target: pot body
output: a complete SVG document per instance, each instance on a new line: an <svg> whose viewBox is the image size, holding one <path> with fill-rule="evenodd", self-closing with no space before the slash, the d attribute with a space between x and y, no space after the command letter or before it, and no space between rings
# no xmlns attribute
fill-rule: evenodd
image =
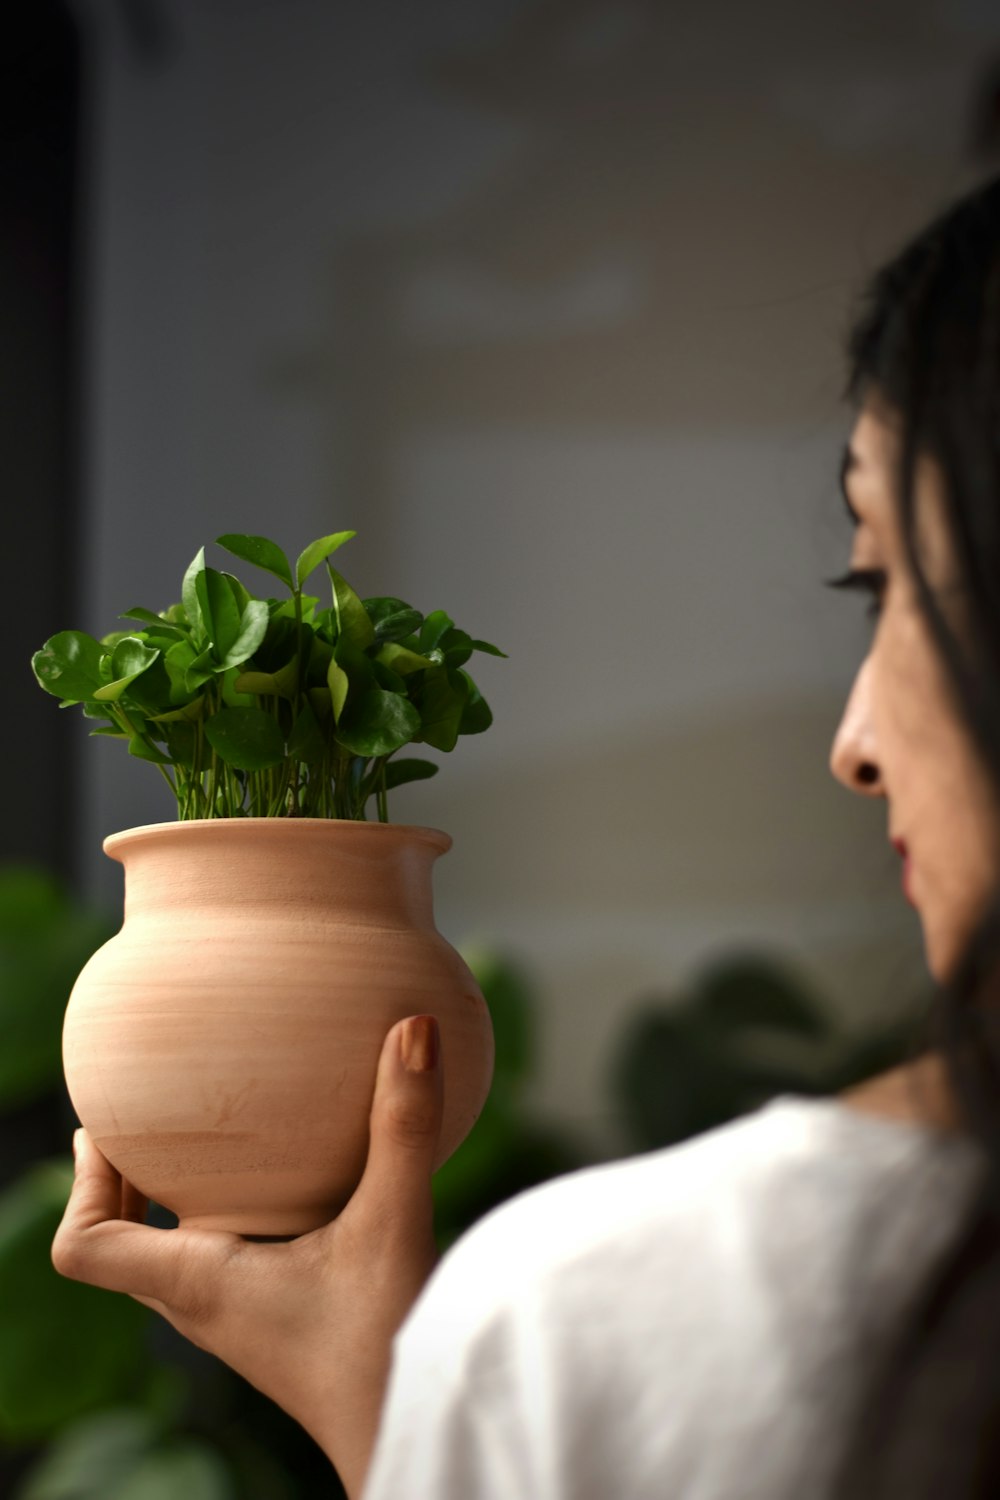
<svg viewBox="0 0 1000 1500"><path fill-rule="evenodd" d="M125 867L125 919L121 931L92 956L73 987L63 1026L63 1058L67 1087L77 1116L108 1160L145 1195L176 1213L182 1225L269 1236L299 1235L330 1221L349 1199L363 1171L377 1061L387 1029L404 1016L429 1012L439 1020L444 1078L444 1117L436 1165L449 1157L471 1129L487 1095L493 1068L493 1038L487 1007L469 968L433 926L432 862L452 844L447 834L412 826L328 820L274 818L192 821L139 827L108 837L103 849Z"/></svg>

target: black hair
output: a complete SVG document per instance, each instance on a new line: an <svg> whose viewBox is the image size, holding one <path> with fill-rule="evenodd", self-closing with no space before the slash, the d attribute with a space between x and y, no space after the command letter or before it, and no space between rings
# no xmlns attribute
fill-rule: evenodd
<svg viewBox="0 0 1000 1500"><path fill-rule="evenodd" d="M917 598L944 669L947 686L1000 807L1000 177L969 192L931 223L871 279L848 339L847 396L857 408L868 400L887 408L900 425L900 462L896 500ZM873 1360L853 1430L847 1434L834 1494L848 1500L984 1500L1000 1493L1000 888L987 897L977 928L935 992L921 1045L939 1049L965 1131L982 1154L984 1170L967 1214L887 1347ZM914 476L919 458L934 458L943 477L945 511L965 607L960 632L950 621L922 568L915 533Z"/></svg>

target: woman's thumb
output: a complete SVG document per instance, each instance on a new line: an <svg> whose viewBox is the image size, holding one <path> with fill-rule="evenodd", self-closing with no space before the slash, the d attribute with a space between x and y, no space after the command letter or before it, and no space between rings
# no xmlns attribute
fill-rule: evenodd
<svg viewBox="0 0 1000 1500"><path fill-rule="evenodd" d="M396 1024L388 1033L380 1056L370 1118L369 1152L358 1195L378 1208L380 1218L389 1209L400 1211L403 1219L429 1203L429 1186L441 1125L443 1093L439 1029L434 1016L418 1014Z"/></svg>

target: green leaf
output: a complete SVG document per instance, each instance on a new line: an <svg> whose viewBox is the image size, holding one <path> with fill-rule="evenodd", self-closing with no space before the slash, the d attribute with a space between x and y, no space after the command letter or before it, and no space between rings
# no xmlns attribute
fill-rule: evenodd
<svg viewBox="0 0 1000 1500"><path fill-rule="evenodd" d="M0 1438L9 1443L36 1441L52 1436L70 1420L132 1394L146 1358L145 1341L151 1314L133 1299L59 1276L50 1262L50 1247L65 1208L73 1178L72 1161L68 1158L38 1163L0 1196L0 1393Z"/></svg>
<svg viewBox="0 0 1000 1500"><path fill-rule="evenodd" d="M113 679L134 678L151 666L160 654L159 648L151 647L136 636L126 636L118 642L113 651L111 665Z"/></svg>
<svg viewBox="0 0 1000 1500"><path fill-rule="evenodd" d="M195 556L185 572L182 584L182 604L193 634L200 639L206 634L206 626L202 619L196 583L197 578L205 567L205 556L203 546Z"/></svg>
<svg viewBox="0 0 1000 1500"><path fill-rule="evenodd" d="M429 779L439 773L439 766L431 762L414 759L408 759L400 761L394 760L384 766L385 784L387 790L412 782Z"/></svg>
<svg viewBox="0 0 1000 1500"><path fill-rule="evenodd" d="M290 588L294 589L291 567L285 554L277 544L266 538L254 535L226 534L216 538L216 542L237 557L276 576Z"/></svg>
<svg viewBox="0 0 1000 1500"><path fill-rule="evenodd" d="M182 706L150 717L149 722L159 724L180 722L195 723L204 716L207 706L205 696L198 696Z"/></svg>
<svg viewBox="0 0 1000 1500"><path fill-rule="evenodd" d="M171 703L182 704L205 683L215 675L215 666L212 660L210 646L197 654L189 641L179 642L168 650L164 659L164 664L171 683Z"/></svg>
<svg viewBox="0 0 1000 1500"><path fill-rule="evenodd" d="M508 660L508 654L498 648L490 643L479 639L473 639L472 643L473 649L488 654Z"/></svg>
<svg viewBox="0 0 1000 1500"><path fill-rule="evenodd" d="M333 656L333 647L328 640L319 635L314 633L310 639L306 665L306 680L316 684L324 682L328 665Z"/></svg>
<svg viewBox="0 0 1000 1500"><path fill-rule="evenodd" d="M290 759L301 761L311 765L319 764L323 759L326 747L326 742L320 730L316 716L310 704L306 703L295 720L287 745L287 754Z"/></svg>
<svg viewBox="0 0 1000 1500"><path fill-rule="evenodd" d="M236 1475L222 1455L200 1438L185 1437L164 1442L162 1425L146 1412L121 1407L76 1425L63 1435L32 1472L26 1486L18 1489L17 1500L178 1500L237 1500Z"/></svg>
<svg viewBox="0 0 1000 1500"><path fill-rule="evenodd" d="M227 580L241 617L245 612L247 604L254 598L239 579L233 574L223 570L220 575Z"/></svg>
<svg viewBox="0 0 1000 1500"><path fill-rule="evenodd" d="M133 631L123 629L106 633L100 639L100 643L104 649L105 655L109 657L119 642L125 639L134 639L138 638L145 639L145 632L140 633Z"/></svg>
<svg viewBox="0 0 1000 1500"><path fill-rule="evenodd" d="M349 693L350 681L348 675L335 659L331 659L327 671L327 684L330 692L332 708L335 722L339 722L342 713Z"/></svg>
<svg viewBox="0 0 1000 1500"><path fill-rule="evenodd" d="M428 653L436 648L442 637L450 630L454 628L454 622L443 610L433 612L426 617L420 631L419 640L419 648L421 653Z"/></svg>
<svg viewBox="0 0 1000 1500"><path fill-rule="evenodd" d="M377 655L376 660L382 663L398 674L407 675L417 671L432 668L435 664L431 659L416 653L401 644L391 642L382 646Z"/></svg>
<svg viewBox="0 0 1000 1500"><path fill-rule="evenodd" d="M181 721L164 723L162 736L173 764L179 765L193 771L197 744L197 733L193 724Z"/></svg>
<svg viewBox="0 0 1000 1500"><path fill-rule="evenodd" d="M297 692L298 684L298 659L294 658L276 672L265 672L253 671L242 673L235 680L236 691L260 695L270 695L292 700Z"/></svg>
<svg viewBox="0 0 1000 1500"><path fill-rule="evenodd" d="M308 696L319 721L323 722L329 719L332 713L331 693L328 687L309 687Z"/></svg>
<svg viewBox="0 0 1000 1500"><path fill-rule="evenodd" d="M292 657L297 655L299 631L295 621L292 600L283 602L267 600L270 618L267 634L255 658L256 666L263 671L274 672L286 664Z"/></svg>
<svg viewBox="0 0 1000 1500"><path fill-rule="evenodd" d="M332 646L336 639L337 633L336 611L329 607L322 610L314 611L312 623L316 639L326 645Z"/></svg>
<svg viewBox="0 0 1000 1500"><path fill-rule="evenodd" d="M180 625L169 622L156 613L139 606L136 606L122 613L119 617L123 619L132 619L143 622L152 626L160 633L176 636L182 636L185 632Z"/></svg>
<svg viewBox="0 0 1000 1500"><path fill-rule="evenodd" d="M472 655L473 647L471 637L465 632L453 627L440 637L435 650L442 654L443 662L450 667L458 668L464 665Z"/></svg>
<svg viewBox="0 0 1000 1500"><path fill-rule="evenodd" d="M223 708L205 721L204 732L209 743L224 762L241 770L258 771L281 764L285 757L284 737L276 720L269 714L258 708Z"/></svg>
<svg viewBox="0 0 1000 1500"><path fill-rule="evenodd" d="M372 659L362 650L345 637L338 641L334 654L334 658L339 666L347 673L350 685L350 696L355 699L370 688L377 686Z"/></svg>
<svg viewBox="0 0 1000 1500"><path fill-rule="evenodd" d="M129 754L136 758L158 764L167 765L173 763L168 755L164 755L147 737L139 734L130 736L128 746Z"/></svg>
<svg viewBox="0 0 1000 1500"><path fill-rule="evenodd" d="M177 1500L180 1495L186 1500L237 1500L234 1478L223 1458L201 1440L186 1438L150 1454L118 1486L108 1500Z"/></svg>
<svg viewBox="0 0 1000 1500"><path fill-rule="evenodd" d="M221 663L239 636L240 630L240 615L232 590L222 574L211 568L205 568L196 577L196 587L199 604L207 633L212 646L214 659Z"/></svg>
<svg viewBox="0 0 1000 1500"><path fill-rule="evenodd" d="M130 710L135 705L147 718L170 708L172 702L172 682L166 667L163 652L171 649L178 642L165 639L158 645L162 655L129 683L122 697L122 704Z"/></svg>
<svg viewBox="0 0 1000 1500"><path fill-rule="evenodd" d="M339 636L363 650L375 642L375 628L359 597L345 580L328 562L327 567L333 589L334 607L337 619Z"/></svg>
<svg viewBox="0 0 1000 1500"><path fill-rule="evenodd" d="M336 741L353 754L366 757L387 755L412 739L421 727L420 715L413 704L396 694L376 688L369 690L343 714L337 729Z"/></svg>
<svg viewBox="0 0 1000 1500"><path fill-rule="evenodd" d="M68 702L77 702L91 699L104 680L101 671L101 663L104 653L99 642L87 633L78 631L64 631L50 638L41 649L33 655L31 663L36 679L46 691Z"/></svg>
<svg viewBox="0 0 1000 1500"><path fill-rule="evenodd" d="M423 616L404 601L393 597L376 597L363 600L364 607L375 627L376 638L381 642L398 641L419 629L423 622Z"/></svg>
<svg viewBox="0 0 1000 1500"><path fill-rule="evenodd" d="M189 694L194 693L221 670L214 660L211 646L206 645L202 651L197 655L186 670L184 680L186 692Z"/></svg>
<svg viewBox="0 0 1000 1500"><path fill-rule="evenodd" d="M223 703L227 706L234 707L251 707L255 706L254 698L252 694L237 689L236 684L239 677L239 668L235 666L225 670L220 679Z"/></svg>
<svg viewBox="0 0 1000 1500"><path fill-rule="evenodd" d="M240 626L239 633L221 660L221 664L224 668L235 667L243 664L254 654L263 641L268 629L269 619L268 607L266 601L250 600L246 607Z"/></svg>
<svg viewBox="0 0 1000 1500"><path fill-rule="evenodd" d="M107 1500L118 1493L117 1487L155 1447L161 1435L158 1422L145 1410L117 1407L78 1421L58 1436L19 1490L17 1500Z"/></svg>
<svg viewBox="0 0 1000 1500"><path fill-rule="evenodd" d="M459 671L467 685L468 693L459 726L459 735L470 735L485 732L491 725L493 721L492 711L476 685L467 672Z"/></svg>
<svg viewBox="0 0 1000 1500"><path fill-rule="evenodd" d="M112 680L94 692L91 699L96 702L114 702L120 698L128 686L160 657L159 648L149 647L136 637L125 637L115 646L111 659Z"/></svg>
<svg viewBox="0 0 1000 1500"><path fill-rule="evenodd" d="M458 673L452 674L442 666L425 673L420 699L421 732L419 738L440 751L450 752L456 744L469 688Z"/></svg>
<svg viewBox="0 0 1000 1500"><path fill-rule="evenodd" d="M342 531L318 539L305 548L299 556L296 565L296 577L298 585L301 589L306 579L321 562L358 534L354 531Z"/></svg>
<svg viewBox="0 0 1000 1500"><path fill-rule="evenodd" d="M61 1030L67 1001L79 970L97 948L113 934L113 921L70 900L66 890L49 872L35 866L11 865L0 868L0 1037L0 1112L14 1109L62 1085Z"/></svg>
<svg viewBox="0 0 1000 1500"><path fill-rule="evenodd" d="M375 658L372 663L374 679L374 685L402 696L408 696L406 679Z"/></svg>

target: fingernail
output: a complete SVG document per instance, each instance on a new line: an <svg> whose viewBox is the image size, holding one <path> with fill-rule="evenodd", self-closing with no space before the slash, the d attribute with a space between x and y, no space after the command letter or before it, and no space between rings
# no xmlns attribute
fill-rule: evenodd
<svg viewBox="0 0 1000 1500"><path fill-rule="evenodd" d="M74 1131L72 1139L72 1147L74 1159L76 1161L78 1154L78 1138L80 1133L79 1129Z"/></svg>
<svg viewBox="0 0 1000 1500"><path fill-rule="evenodd" d="M401 1050L403 1064L408 1071L419 1072L428 1072L436 1068L439 1052L439 1033L436 1019L428 1014L411 1018L403 1032Z"/></svg>

